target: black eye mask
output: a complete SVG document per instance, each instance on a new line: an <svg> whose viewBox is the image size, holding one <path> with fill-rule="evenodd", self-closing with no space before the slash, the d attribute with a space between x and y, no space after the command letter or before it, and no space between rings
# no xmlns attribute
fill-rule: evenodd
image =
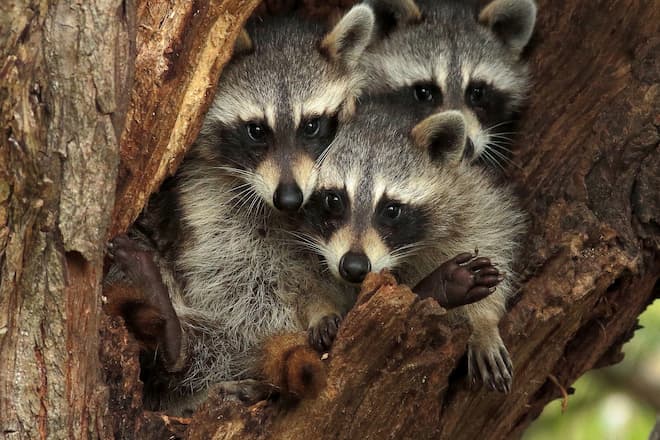
<svg viewBox="0 0 660 440"><path fill-rule="evenodd" d="M408 204L404 204L386 197L383 197L379 202L376 207L372 224L379 233L390 249L397 249L410 244L416 243L424 239L426 231L429 225L429 219L427 213L423 209Z"/></svg>
<svg viewBox="0 0 660 440"><path fill-rule="evenodd" d="M303 209L306 224L316 233L320 234L325 239L329 239L332 234L343 224L347 222L350 216L349 209L349 203L346 191L343 189L325 189L314 192Z"/></svg>

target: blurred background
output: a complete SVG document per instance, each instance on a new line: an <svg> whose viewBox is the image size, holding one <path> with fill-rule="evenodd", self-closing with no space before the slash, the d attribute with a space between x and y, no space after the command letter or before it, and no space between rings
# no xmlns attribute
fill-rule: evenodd
<svg viewBox="0 0 660 440"><path fill-rule="evenodd" d="M660 300L653 303L640 317L640 324L643 328L636 331L634 336L623 348L626 357L621 363L607 368L592 371L581 378L573 385L575 393L569 396L566 411L562 414L562 399L551 402L544 410L542 414L528 429L523 436L523 440L554 440L560 438L564 440L648 440L653 427L660 412Z"/></svg>

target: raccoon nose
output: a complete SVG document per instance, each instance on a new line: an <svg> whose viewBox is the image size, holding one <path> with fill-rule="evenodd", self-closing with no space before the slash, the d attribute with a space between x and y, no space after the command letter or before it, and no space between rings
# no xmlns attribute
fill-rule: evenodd
<svg viewBox="0 0 660 440"><path fill-rule="evenodd" d="M273 205L279 210L291 212L295 212L301 207L303 200L303 196L302 192L296 183L280 183L275 192L273 198Z"/></svg>
<svg viewBox="0 0 660 440"><path fill-rule="evenodd" d="M341 276L346 280L352 283L358 283L362 282L371 269L370 261L365 254L352 252L345 253L340 261L339 266Z"/></svg>

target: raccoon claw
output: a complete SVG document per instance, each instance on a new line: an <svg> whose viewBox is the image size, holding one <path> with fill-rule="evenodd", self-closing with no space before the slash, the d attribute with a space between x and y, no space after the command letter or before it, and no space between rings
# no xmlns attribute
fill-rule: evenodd
<svg viewBox="0 0 660 440"><path fill-rule="evenodd" d="M154 345L159 351L166 369L171 372L179 369L183 338L181 325L174 309L168 292L155 261L153 252L142 248L137 243L124 234L116 237L108 245L108 254L122 270L141 291L141 297L130 300L126 300L127 304L115 304L114 308L120 310L121 314L132 333L140 340L149 346Z"/></svg>
<svg viewBox="0 0 660 440"><path fill-rule="evenodd" d="M341 320L341 317L336 314L332 314L323 317L315 324L309 327L308 333L309 343L312 348L319 352L327 352L331 347L337 334Z"/></svg>
<svg viewBox="0 0 660 440"><path fill-rule="evenodd" d="M476 253L462 253L440 265L436 270L417 284L413 291L421 297L434 297L445 309L453 308L476 302L488 296L494 292L497 285L503 280L503 276L489 258L477 257Z"/></svg>
<svg viewBox="0 0 660 440"><path fill-rule="evenodd" d="M498 391L502 393L508 394L511 390L513 375L513 367L507 350L503 345L495 347L494 349L483 349L470 344L468 351L468 377L471 387L475 388L478 382L492 391Z"/></svg>

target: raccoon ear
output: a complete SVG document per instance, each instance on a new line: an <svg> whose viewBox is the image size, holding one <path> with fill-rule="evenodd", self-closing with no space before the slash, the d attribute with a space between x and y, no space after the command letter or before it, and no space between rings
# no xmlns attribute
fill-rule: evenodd
<svg viewBox="0 0 660 440"><path fill-rule="evenodd" d="M412 0L370 0L365 3L373 9L376 19L376 27L378 38L382 38L388 35L394 30L403 26L419 22L422 18L422 14L416 3Z"/></svg>
<svg viewBox="0 0 660 440"><path fill-rule="evenodd" d="M413 129L411 133L414 142L417 146L428 150L432 160L441 160L447 162L459 162L462 156L464 148L466 144L466 127L464 118L459 111L446 111L428 117L416 125Z"/></svg>
<svg viewBox="0 0 660 440"><path fill-rule="evenodd" d="M373 11L368 7L364 5L357 5L350 10L325 37L321 43L320 49L330 60L353 68L368 45L371 41L374 27L375 19Z"/></svg>
<svg viewBox="0 0 660 440"><path fill-rule="evenodd" d="M254 50L254 46L252 40L246 30L242 28L235 42L233 52L233 56L236 56L244 54L250 53Z"/></svg>
<svg viewBox="0 0 660 440"><path fill-rule="evenodd" d="M483 9L479 15L479 21L491 29L497 36L501 40L516 53L520 53L530 40L534 29L536 19L537 7L534 0L494 0Z"/></svg>

